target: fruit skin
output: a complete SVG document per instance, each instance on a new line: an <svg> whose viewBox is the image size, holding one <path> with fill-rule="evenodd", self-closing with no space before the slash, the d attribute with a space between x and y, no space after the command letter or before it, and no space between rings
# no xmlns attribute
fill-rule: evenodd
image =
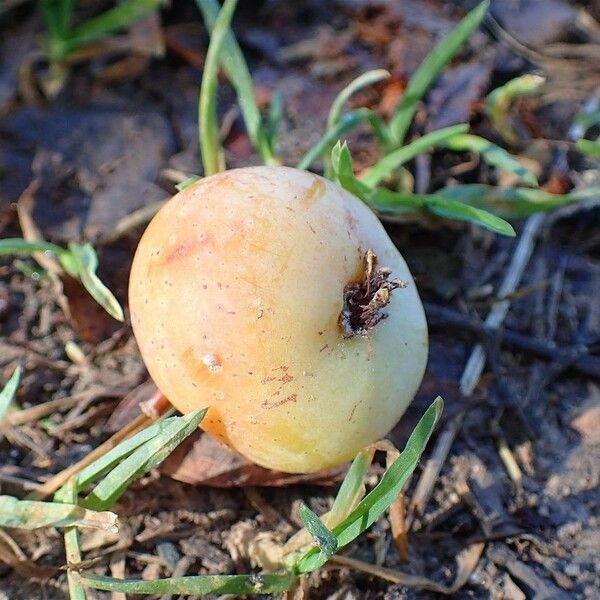
<svg viewBox="0 0 600 600"><path fill-rule="evenodd" d="M420 384L426 364L428 344L426 320L416 288L406 264L375 215L365 204L332 182L307 172L285 167L254 167L231 170L203 179L174 196L149 223L136 252L130 276L129 299L133 329L147 367L156 384L177 409L185 413L200 407L211 407L201 426L261 466L288 472L310 472L338 465L352 458L360 449L384 436L400 418ZM344 337L339 321L345 285L364 277L366 250L370 249L407 287L393 291L389 305L382 310L388 315L365 336Z"/></svg>

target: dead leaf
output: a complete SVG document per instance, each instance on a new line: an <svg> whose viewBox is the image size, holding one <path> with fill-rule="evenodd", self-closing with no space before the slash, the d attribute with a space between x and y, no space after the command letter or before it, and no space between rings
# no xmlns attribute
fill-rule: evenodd
<svg viewBox="0 0 600 600"><path fill-rule="evenodd" d="M254 464L244 457L206 433L199 431L190 436L166 459L161 468L162 472L177 480L192 484L226 488L233 487L258 486L279 487L302 484L308 484L329 486L338 483L343 477L346 466L317 473L305 474L290 474L269 470Z"/></svg>
<svg viewBox="0 0 600 600"><path fill-rule="evenodd" d="M61 278L64 294L67 298L70 309L70 322L80 340L93 344L109 338L120 328L121 324L110 316L91 296L83 287L80 282L63 273Z"/></svg>

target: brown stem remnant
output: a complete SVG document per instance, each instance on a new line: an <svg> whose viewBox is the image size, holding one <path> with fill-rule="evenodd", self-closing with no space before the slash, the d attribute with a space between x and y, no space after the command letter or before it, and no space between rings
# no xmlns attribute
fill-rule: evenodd
<svg viewBox="0 0 600 600"><path fill-rule="evenodd" d="M357 282L351 282L345 286L343 295L344 303L339 320L345 339L356 335L365 336L383 319L387 316L382 310L390 301L393 289L406 287L406 283L398 279L389 280L391 269L377 266L378 258L370 248L365 255L365 268L363 278Z"/></svg>

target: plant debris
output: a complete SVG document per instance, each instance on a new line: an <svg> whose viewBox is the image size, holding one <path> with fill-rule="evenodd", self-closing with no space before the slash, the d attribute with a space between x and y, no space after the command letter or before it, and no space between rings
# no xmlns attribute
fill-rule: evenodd
<svg viewBox="0 0 600 600"><path fill-rule="evenodd" d="M339 320L345 339L358 335L366 337L373 328L388 315L381 310L389 304L392 292L396 289L406 287L406 283L398 279L389 280L392 270L386 267L377 267L378 258L372 250L368 249L364 257L365 267L364 275L361 281L347 284L344 290L344 304Z"/></svg>

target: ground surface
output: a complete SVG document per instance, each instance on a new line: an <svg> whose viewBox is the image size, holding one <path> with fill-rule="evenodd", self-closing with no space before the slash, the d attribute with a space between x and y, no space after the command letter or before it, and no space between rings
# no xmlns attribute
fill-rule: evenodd
<svg viewBox="0 0 600 600"><path fill-rule="evenodd" d="M459 316L485 317L506 270L515 242L476 229L420 222L389 226L390 233L406 257L427 303L432 335L430 365L419 396L391 438L401 446L416 418L436 394L447 399L444 427L459 414L465 416L431 498L413 523L408 561L400 562L385 519L346 553L354 558L449 583L454 577L457 554L485 541L480 560L455 598L597 598L600 594L600 370L597 356L600 333L600 208L594 202L546 218L505 326L548 350L549 357L486 337L491 359L472 397L461 396L458 383L470 351L479 338L475 328L450 325ZM21 223L29 214L45 238L61 244L73 239L90 239L98 247L102 275L124 302L129 262L142 227L122 228L124 217L173 193L173 171L199 172L195 106L206 37L192 2L184 2L130 37L138 53L96 58L77 66L55 100L35 102L36 88L17 68L35 48L40 19L29 2L14 2L15 8L0 8L0 232L3 237L21 235L14 203L35 180L21 204ZM77 405L6 431L0 445L0 492L20 496L86 454L108 436L107 421L123 397L147 379L128 326L117 327L72 284L64 287L73 315L66 319L51 281L38 275L34 261L3 258L0 263L0 371L4 382L18 361L27 369L17 401L24 407L77 394ZM287 107L280 148L289 165L319 137L331 99L347 80L369 68L386 67L394 74L392 81L359 98L385 115L396 100L405 80L438 38L449 30L470 3L446 1L387 3L368 0L290 3L275 1L241 3L235 31L253 67L259 99L280 90ZM598 27L574 18L583 7L598 18L598 5L524 0L495 3L495 14L507 31L540 51L530 56L492 35L492 27L482 29L433 90L417 118L422 131L470 119L478 132L500 139L481 115L481 100L490 88L528 70L546 73L549 83L541 96L518 102L511 114L519 140L513 148L539 170L542 184L566 188L599 179L598 165L587 162L566 143L575 114L598 86ZM96 572L150 578L179 574L247 572L250 566L239 539L247 525L283 540L299 526L297 510L300 499L321 513L331 504L334 488L311 485L241 489L194 486L157 473L133 487L116 507L123 524L119 536L85 534L83 544ZM0 562L0 598L55 599L67 597L61 537L55 531L11 532L29 560L14 570ZM310 599L433 598L432 592L395 585L346 568L335 568L310 579ZM437 154L412 166L419 188L429 191L448 181L494 181L495 175L470 156ZM226 88L221 101L229 166L257 163ZM368 136L353 136L354 157L366 166L372 149ZM509 474L502 460L507 447L523 478ZM239 482L240 472L222 469L220 484ZM143 54L158 49L163 35L167 56L151 59ZM84 350L82 360L64 350L74 340ZM199 464L182 473L203 479ZM586 46L572 62L572 48ZM410 499L420 472L405 494ZM116 417L132 418L123 408Z"/></svg>

